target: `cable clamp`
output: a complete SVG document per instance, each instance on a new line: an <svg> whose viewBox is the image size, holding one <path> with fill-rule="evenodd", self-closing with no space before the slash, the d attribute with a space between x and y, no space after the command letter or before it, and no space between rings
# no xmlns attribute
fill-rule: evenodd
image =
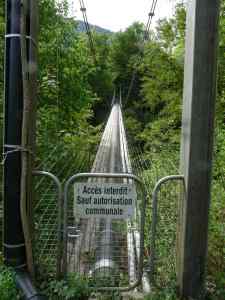
<svg viewBox="0 0 225 300"><path fill-rule="evenodd" d="M20 38L23 36L20 34L6 34L5 37L6 39L13 38ZM30 40L35 47L37 47L37 44L35 40L30 36L26 36L26 39Z"/></svg>
<svg viewBox="0 0 225 300"><path fill-rule="evenodd" d="M151 11L152 12L149 12L148 16L150 17L154 17L155 15L155 13Z"/></svg>
<svg viewBox="0 0 225 300"><path fill-rule="evenodd" d="M13 145L5 144L4 147L5 148L13 149L5 152L3 152L3 159L1 163L1 165L4 165L5 162L8 156L8 155L18 152L29 152L27 153L32 154L34 153L30 150L23 147L19 145Z"/></svg>

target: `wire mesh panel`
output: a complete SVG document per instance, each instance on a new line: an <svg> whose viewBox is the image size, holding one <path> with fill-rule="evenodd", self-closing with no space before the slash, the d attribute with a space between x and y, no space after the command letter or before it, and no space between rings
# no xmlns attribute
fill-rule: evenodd
<svg viewBox="0 0 225 300"><path fill-rule="evenodd" d="M129 286L128 270L127 241L127 224L122 221L113 221L101 219L85 220L80 219L76 226L80 232L76 232L75 238L69 231L68 234L68 271L77 273L88 276L92 280L92 284L97 287L112 287L124 285Z"/></svg>
<svg viewBox="0 0 225 300"><path fill-rule="evenodd" d="M46 276L56 277L60 273L61 265L62 241L62 231L60 225L62 222L62 205L60 205L58 198L58 190L54 181L50 178L43 176L35 176L35 193L34 216L35 243L34 244L35 262L41 275L46 274ZM60 144L52 149L51 153L46 158L39 166L38 169L48 171L57 176L63 184L67 178L71 176L74 172L78 172L86 169L90 164L90 158L84 151L78 154L70 153Z"/></svg>
<svg viewBox="0 0 225 300"><path fill-rule="evenodd" d="M157 195L158 197L158 207L156 220L153 220L153 208L152 193L157 182L162 178L171 174L178 174L178 167L179 157L160 153L160 159L154 157L154 155L145 155L140 148L131 148L133 169L138 176L141 177L145 185L148 195L148 202L146 212L145 239L145 258L146 266L148 266L150 258L152 256L151 249L153 241L153 237L151 236L152 226L152 222L156 222L155 258L154 263L155 284L161 287L165 287L175 279L176 273L176 255L177 235L178 213L179 209L178 205L184 195L183 182L180 180L168 182L162 185Z"/></svg>
<svg viewBox="0 0 225 300"><path fill-rule="evenodd" d="M171 282L175 280L176 276L176 264L178 237L177 232L177 228L179 221L179 215L178 217L179 209L179 204L184 196L184 185L182 180L176 180L174 181L169 181L161 185L160 189L157 196L158 200L157 226L156 230L155 249L154 273L155 282L158 286L163 287L168 286Z"/></svg>
<svg viewBox="0 0 225 300"><path fill-rule="evenodd" d="M39 177L35 179L36 183L36 201L34 209L35 212L34 217L35 241L35 261L38 267L41 274L49 274L55 276L57 272L57 267L59 256L59 225L61 221L59 211L61 210L58 206L58 193L57 188L54 182L49 178L41 177L40 179Z"/></svg>

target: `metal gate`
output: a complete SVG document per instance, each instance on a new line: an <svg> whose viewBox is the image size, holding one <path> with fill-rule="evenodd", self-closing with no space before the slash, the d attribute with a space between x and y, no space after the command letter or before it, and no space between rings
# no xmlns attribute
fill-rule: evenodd
<svg viewBox="0 0 225 300"><path fill-rule="evenodd" d="M146 194L144 186L142 182L139 178L132 174L90 173L80 173L69 178L65 185L64 194L64 217L63 240L63 257L62 270L64 275L75 273L85 277L88 280L90 287L96 290L116 290L125 291L133 289L141 283L143 271L144 245L144 230L145 222ZM137 192L137 198L134 216L125 220L96 217L86 218L79 218L74 211L74 184L78 182L99 182L104 183L108 182L121 183L128 183L130 186L135 185Z"/></svg>
<svg viewBox="0 0 225 300"><path fill-rule="evenodd" d="M33 174L38 180L35 185L35 191L38 192L34 204L34 233L35 237L34 244L34 249L35 263L38 273L49 277L60 278L61 274L62 248L62 224L63 220L62 215L63 204L62 189L62 185L58 178L52 173L44 171L35 171Z"/></svg>

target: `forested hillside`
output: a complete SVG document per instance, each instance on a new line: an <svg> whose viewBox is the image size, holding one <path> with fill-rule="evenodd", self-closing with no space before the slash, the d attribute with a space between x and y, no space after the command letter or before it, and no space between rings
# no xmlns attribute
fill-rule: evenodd
<svg viewBox="0 0 225 300"><path fill-rule="evenodd" d="M112 34L112 31L109 30L96 25L89 24L89 25L91 29L92 30L98 32L96 33L107 34ZM83 21L77 21L78 25L77 23L77 28L76 28L78 32L84 32L86 31L85 24Z"/></svg>
<svg viewBox="0 0 225 300"><path fill-rule="evenodd" d="M37 148L36 165L39 166L56 146L64 155L61 164L69 157L79 158L88 157L88 162L85 167L87 172L93 161L104 123L109 113L114 89L121 90L123 103L123 111L130 148L137 149L143 163L149 162L140 176L151 175L151 166L157 166L158 177L171 173L170 164L172 161L178 173L179 162L184 59L185 21L186 14L184 5L178 3L173 18L160 20L151 35L149 41L143 43L144 33L144 24L135 23L123 32L108 34L94 32L96 59L91 54L86 34L76 29L78 25L76 21L66 17L68 8L66 4L60 5L54 0L40 0L39 64L38 79L39 84L38 99L37 130ZM218 89L216 117L213 182L209 237L209 246L207 288L210 299L222 300L225 296L225 227L224 223L225 215L225 104L225 0L221 0L221 7L218 76ZM0 0L0 92L1 108L3 107L4 9L4 1ZM173 281L166 289L171 298L166 298L164 292L158 291L158 299L174 299ZM3 131L3 114L1 109L1 131ZM52 164L59 156L50 157ZM132 157L135 161L137 155L134 149ZM61 174L62 179L66 174Z"/></svg>

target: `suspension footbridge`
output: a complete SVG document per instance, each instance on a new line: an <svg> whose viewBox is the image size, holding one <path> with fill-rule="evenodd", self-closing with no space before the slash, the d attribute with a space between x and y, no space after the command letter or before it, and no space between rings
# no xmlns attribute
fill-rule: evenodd
<svg viewBox="0 0 225 300"><path fill-rule="evenodd" d="M100 213L89 219L82 219L76 220L75 216L71 214L73 201L71 201L70 211L69 230L67 261L67 272L79 272L88 276L92 276L97 285L101 286L118 287L122 287L121 280L125 286L133 285L138 277L138 261L139 257L131 254L140 251L140 237L134 240L137 235L132 235L133 231L137 233L139 229L138 218L133 218L130 220L119 219L115 221L110 215L106 218L101 218ZM130 161L120 102L122 100L114 98L112 108L104 131L101 140L91 171L92 173L113 174L123 174L132 173L131 163ZM131 183L133 181L121 178L113 179L103 177L98 179L89 179L88 182L115 183Z"/></svg>
<svg viewBox="0 0 225 300"><path fill-rule="evenodd" d="M155 187L156 179L178 172L164 161L161 166L165 174L156 174L155 179L151 176L155 166L139 149L128 148L121 108L121 99L114 97L110 114L94 161L91 166L86 153L73 153L70 148L69 155L61 145L54 148L39 166L39 170L35 170L33 161L34 155L36 95L37 35L37 1L9 1L7 7L5 69L5 118L4 151L3 155L4 175L3 237L4 257L6 264L14 268L17 275L17 282L27 299L42 299L32 284L31 277L35 278L35 271L56 278L67 278L72 274L79 274L88 280L89 288L97 290L124 291L136 289L144 290L142 279L150 279L152 283L165 287L168 281L177 277L180 295L187 298L198 298L203 292L206 259L213 145L213 127L216 93L216 56L219 8L219 0L190 0L191 4L187 12L187 28L185 61L184 92L180 166L181 174L165 177L158 181ZM90 207L85 210L94 216L87 218L78 214L76 196L84 181L87 186L112 191L122 189L133 191L136 196L127 202L135 203L124 218L117 217L124 214L122 210L104 209L94 209ZM143 44L148 40L157 0L153 0L149 18L143 38ZM87 23L86 11L83 1L80 1L85 21L92 54L96 63L93 39ZM136 74L135 66L128 91L127 101L134 86ZM167 219L167 213L160 214L160 206L163 202L165 212L172 211L173 221ZM37 197L33 198L32 177L37 179L35 186ZM156 276L161 272L164 280L160 281ZM164 231L160 228L160 223L164 224ZM106 204L114 201L112 197ZM2 215L0 206L0 220Z"/></svg>

